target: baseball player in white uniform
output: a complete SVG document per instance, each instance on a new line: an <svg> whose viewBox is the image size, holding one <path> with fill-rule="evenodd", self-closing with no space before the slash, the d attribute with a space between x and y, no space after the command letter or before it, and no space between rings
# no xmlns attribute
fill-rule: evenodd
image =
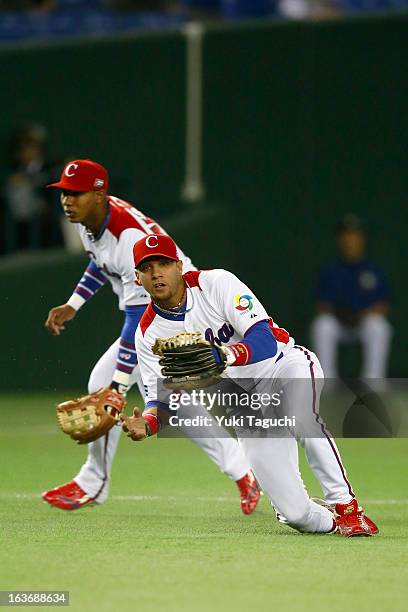
<svg viewBox="0 0 408 612"><path fill-rule="evenodd" d="M219 360L220 349L226 357L227 376L233 379L282 380L305 379L309 384L296 399L302 406L294 406L297 415L311 413L312 419L317 413L323 372L316 355L303 347L297 346L286 330L279 328L271 319L252 291L233 274L224 270L196 271L184 270L175 244L169 236L155 234L141 239L135 245L133 251L137 279L153 299L138 325L135 342L142 378L147 391L143 416L135 409L133 417L123 417L123 428L133 440L139 440L156 433L160 430L167 407L158 394L158 380L163 378L159 358L152 349L157 338L167 338L183 332L200 332L213 346L214 361ZM379 531L374 523L364 515L355 498L334 441L322 428L320 437L302 439L310 465L321 483L326 499L326 505L315 503L307 494L299 471L296 439L292 437L271 438L247 435L240 440L256 477L275 509L280 520L303 532L341 532L344 536L371 535ZM292 390L288 386L289 398Z"/></svg>
<svg viewBox="0 0 408 612"><path fill-rule="evenodd" d="M92 393L108 385L124 395L136 382L143 397L144 393L139 372L134 342L136 328L150 299L144 288L135 283L132 249L135 242L154 232L166 233L159 225L126 202L113 196L107 196L108 174L104 167L92 160L75 160L68 163L63 170L60 181L49 186L61 189L61 201L66 217L77 229L90 261L74 292L65 304L51 309L45 326L52 334L59 335L67 322L73 319L81 307L108 281L118 298L120 310L124 311L125 318L121 334L94 366L88 382L88 392ZM44 493L43 500L63 510L74 510L93 503L102 503L107 499L111 469L121 431L121 427L114 427L108 434L88 445L88 459L73 480ZM236 482L240 493L242 511L246 514L252 513L259 500L260 492L244 453L235 439L215 427L204 437L193 440L223 472ZM179 248L178 254L186 270L196 270L190 261Z"/></svg>

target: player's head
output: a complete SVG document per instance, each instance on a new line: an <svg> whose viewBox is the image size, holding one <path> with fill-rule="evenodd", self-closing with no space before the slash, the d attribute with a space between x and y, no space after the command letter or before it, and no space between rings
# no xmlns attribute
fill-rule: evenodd
<svg viewBox="0 0 408 612"><path fill-rule="evenodd" d="M53 187L61 189L61 202L65 214L70 222L75 223L84 223L93 213L106 205L106 195L109 179L107 170L103 166L96 162L88 159L81 159L68 162L65 166L58 182L47 185L47 187Z"/></svg>
<svg viewBox="0 0 408 612"><path fill-rule="evenodd" d="M137 283L142 285L150 295L154 301L171 306L177 304L180 293L183 294L184 290L184 282L182 276L182 261L179 259L175 242L169 236L162 234L150 234L138 241L133 248L133 253Z"/></svg>
<svg viewBox="0 0 408 612"><path fill-rule="evenodd" d="M346 215L338 224L336 228L337 243L342 258L347 261L352 262L357 262L363 257L366 244L366 233L362 222L356 215Z"/></svg>

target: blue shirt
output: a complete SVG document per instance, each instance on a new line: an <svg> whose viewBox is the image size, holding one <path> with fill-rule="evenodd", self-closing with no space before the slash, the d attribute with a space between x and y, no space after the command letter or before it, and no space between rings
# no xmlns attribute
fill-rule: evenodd
<svg viewBox="0 0 408 612"><path fill-rule="evenodd" d="M351 263L340 260L334 261L322 269L319 279L315 296L318 302L328 303L335 308L343 308L357 313L370 307L379 302L385 303L390 301L390 292L384 271L374 263L366 259L355 263Z"/></svg>

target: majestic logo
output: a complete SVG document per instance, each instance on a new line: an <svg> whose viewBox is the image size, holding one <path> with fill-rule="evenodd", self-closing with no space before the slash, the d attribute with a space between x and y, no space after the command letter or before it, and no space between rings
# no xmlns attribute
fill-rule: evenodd
<svg viewBox="0 0 408 612"><path fill-rule="evenodd" d="M148 235L145 241L146 246L149 248L156 248L158 245L158 236Z"/></svg>
<svg viewBox="0 0 408 612"><path fill-rule="evenodd" d="M251 311L253 308L253 297L249 295L241 295L241 297L238 293L235 298L235 308L239 311L243 312L247 311Z"/></svg>
<svg viewBox="0 0 408 612"><path fill-rule="evenodd" d="M75 172L78 168L78 164L74 163L71 163L67 165L65 169L65 174L67 177L71 177L75 175ZM71 171L72 169L72 173Z"/></svg>

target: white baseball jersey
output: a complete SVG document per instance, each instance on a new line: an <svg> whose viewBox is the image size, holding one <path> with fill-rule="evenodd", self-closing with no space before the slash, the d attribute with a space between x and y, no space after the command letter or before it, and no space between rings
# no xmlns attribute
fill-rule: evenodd
<svg viewBox="0 0 408 612"><path fill-rule="evenodd" d="M183 277L188 287L186 309L185 313L167 314L151 302L146 310L136 331L135 342L142 377L146 393L146 403L157 400L157 379L162 377L159 364L159 359L151 350L156 339L172 336L181 332L201 332L206 339L212 343L226 346L240 342L245 334L252 326L261 321L268 321L277 342L277 352L274 357L250 365L227 368L227 375L232 378L270 378L274 362L294 346L294 341L287 332L273 323L262 305L251 290L233 274L223 269L206 271L193 271L185 273Z"/></svg>
<svg viewBox="0 0 408 612"><path fill-rule="evenodd" d="M135 284L135 278L133 254L133 245L147 234L158 233L167 234L155 221L147 217L128 203L123 200L113 196L107 196L109 207L109 214L98 236L94 237L82 224L75 224L88 255L107 276L114 292L119 297L119 307L122 311L126 305L144 305L149 303L150 297L142 287ZM196 270L189 259L178 247L178 254L183 263L183 270ZM77 299L82 300L78 295Z"/></svg>

